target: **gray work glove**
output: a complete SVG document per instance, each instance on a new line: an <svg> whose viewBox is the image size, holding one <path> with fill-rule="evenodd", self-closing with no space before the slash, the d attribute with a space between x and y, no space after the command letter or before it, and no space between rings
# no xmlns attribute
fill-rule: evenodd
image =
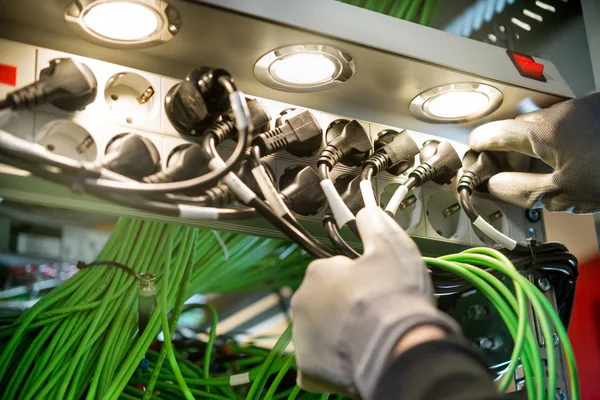
<svg viewBox="0 0 600 400"><path fill-rule="evenodd" d="M549 173L532 172L532 168L518 168L516 172L505 172L497 174L489 180L488 187L491 193L502 200L527 208L539 208L544 207L551 211L568 211L578 213L600 212L600 94L594 94L583 98L566 101L546 109L519 116L514 120L497 121L483 125L472 131L469 140L470 147L477 151L488 150L492 151L515 152L537 158L554 169Z"/></svg>
<svg viewBox="0 0 600 400"><path fill-rule="evenodd" d="M293 297L291 303L294 316L293 336L296 350L296 359L299 370L297 383L308 391L328 393L348 393L372 400L376 385L395 346L405 333L420 325L435 325L455 334L460 330L456 322L436 308L431 280L416 245L394 220L378 207L366 207L357 214L357 224L364 246L364 254L355 260L340 256L314 261L309 265L303 282Z"/></svg>

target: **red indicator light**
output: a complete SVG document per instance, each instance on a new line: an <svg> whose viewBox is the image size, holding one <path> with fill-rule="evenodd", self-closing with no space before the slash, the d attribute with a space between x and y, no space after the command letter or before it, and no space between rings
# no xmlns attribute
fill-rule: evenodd
<svg viewBox="0 0 600 400"><path fill-rule="evenodd" d="M508 54L511 60L521 75L529 78L538 80L546 82L545 76L543 75L544 65L535 61L532 57L524 54L512 52L507 50L507 54Z"/></svg>
<svg viewBox="0 0 600 400"><path fill-rule="evenodd" d="M17 80L17 67L3 64L0 64L0 84L3 84L11 86L16 86Z"/></svg>

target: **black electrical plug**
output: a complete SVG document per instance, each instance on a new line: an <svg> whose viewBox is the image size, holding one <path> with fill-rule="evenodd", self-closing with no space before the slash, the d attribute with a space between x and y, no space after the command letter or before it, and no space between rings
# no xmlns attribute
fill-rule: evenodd
<svg viewBox="0 0 600 400"><path fill-rule="evenodd" d="M163 170L144 177L143 181L147 183L161 183L185 181L210 172L209 164L209 159L201 146L193 143L187 143L176 147L172 150L167 159L167 167ZM193 188L182 192L185 194L191 196L201 195L204 191Z"/></svg>
<svg viewBox="0 0 600 400"><path fill-rule="evenodd" d="M309 216L317 214L322 207L326 204L326 197L320 185L320 179L318 174L314 168L310 166L303 167L299 166L293 166L285 169L279 180L279 184L280 192L286 204L291 210L300 215Z"/></svg>
<svg viewBox="0 0 600 400"><path fill-rule="evenodd" d="M372 144L369 135L358 121L354 120L350 121L346 120L336 120L331 123L327 129L326 136L327 145L321 153L317 165L326 164L330 170L339 162L347 166L359 166L369 155L372 149Z"/></svg>
<svg viewBox="0 0 600 400"><path fill-rule="evenodd" d="M339 175L335 180L334 185L341 198L353 214L358 213L365 205L363 198L361 195L360 187L361 177L347 174Z"/></svg>
<svg viewBox="0 0 600 400"><path fill-rule="evenodd" d="M380 132L377 139L374 144L375 152L364 163L365 167L369 165L373 167L373 173L376 174L384 170L393 175L400 175L408 169L413 167L415 162L415 156L419 153L419 149L416 143L406 131L399 132L391 129L387 129Z"/></svg>
<svg viewBox="0 0 600 400"><path fill-rule="evenodd" d="M420 155L421 164L414 169L409 174L409 179L415 181L415 186L419 186L429 181L433 181L441 185L451 183L455 175L462 165L460 158L451 144L445 141L441 142L436 140L430 140L425 142L419 153Z"/></svg>
<svg viewBox="0 0 600 400"><path fill-rule="evenodd" d="M185 80L173 86L168 92L165 98L165 109L168 119L178 132L184 135L199 136L209 127L228 111L230 106L227 89L218 81L221 76L231 77L229 73L222 69L214 69L206 67L199 67L190 72Z"/></svg>
<svg viewBox="0 0 600 400"><path fill-rule="evenodd" d="M270 131L258 135L253 139L253 144L259 147L263 156L271 154L281 150L286 149L292 154L301 157L311 156L319 149L322 139L322 133L320 125L310 111L305 110L288 116L284 120L280 119L281 125Z"/></svg>
<svg viewBox="0 0 600 400"><path fill-rule="evenodd" d="M19 90L9 93L4 101L10 109L17 110L30 109L48 103L66 111L74 111L83 109L95 100L97 92L97 81L92 71L87 65L69 58L52 59L49 66L41 71L39 80Z"/></svg>
<svg viewBox="0 0 600 400"><path fill-rule="evenodd" d="M160 168L160 158L158 150L150 140L142 136L132 133L126 133L115 136L107 145L105 155L102 159L95 163L97 167L104 168L136 180L140 180L144 177L156 173Z"/></svg>
<svg viewBox="0 0 600 400"><path fill-rule="evenodd" d="M498 156L494 153L484 151L480 153L470 150L465 155L462 162L463 170L463 174L458 183L457 189L459 192L464 188L471 194L477 188L487 192L485 185L490 178L502 170L502 166L501 161Z"/></svg>

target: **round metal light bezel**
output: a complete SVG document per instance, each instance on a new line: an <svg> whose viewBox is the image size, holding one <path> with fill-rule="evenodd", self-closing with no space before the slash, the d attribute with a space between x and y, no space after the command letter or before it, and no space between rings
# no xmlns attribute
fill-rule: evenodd
<svg viewBox="0 0 600 400"><path fill-rule="evenodd" d="M421 93L412 100L409 106L409 112L416 118L425 122L442 123L457 123L473 121L484 117L490 114L499 108L503 100L502 92L494 87L486 84L474 82L462 82L443 85L430 89ZM453 92L461 92L459 91L470 92L474 92L482 94L488 98L488 103L486 107L476 112L466 115L454 117L442 117L431 113L429 106L430 102L442 95Z"/></svg>
<svg viewBox="0 0 600 400"><path fill-rule="evenodd" d="M166 1L162 0L75 0L69 5L65 11L64 17L67 24L76 34L88 41L98 44L102 46L123 49L138 49L156 46L171 40L179 31L181 27L181 18L179 12ZM101 4L115 3L117 2L123 2L135 4L143 6L152 12L157 17L158 23L157 29L151 34L147 36L132 40L120 40L103 36L86 25L84 18L89 11Z"/></svg>
<svg viewBox="0 0 600 400"><path fill-rule="evenodd" d="M308 44L286 46L273 50L264 55L255 63L254 70L254 75L258 81L270 88L282 91L300 93L315 92L330 89L339 85L345 82L352 77L355 72L355 63L352 57L346 52L342 50L328 45ZM323 81L303 84L285 81L274 75L272 69L276 62L296 54L318 54L328 59L334 64L335 68L331 78Z"/></svg>

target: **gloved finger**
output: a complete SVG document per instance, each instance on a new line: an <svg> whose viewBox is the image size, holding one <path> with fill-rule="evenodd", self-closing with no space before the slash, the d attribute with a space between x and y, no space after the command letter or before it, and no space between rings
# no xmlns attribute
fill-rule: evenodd
<svg viewBox="0 0 600 400"><path fill-rule="evenodd" d="M542 205L541 200L544 195L551 193L555 190L553 179L551 174L543 174L512 172L504 172L495 175L488 181L488 189L492 195L506 202L511 203L524 208L538 208Z"/></svg>
<svg viewBox="0 0 600 400"><path fill-rule="evenodd" d="M314 393L318 393L339 394L347 396L353 396L342 387L324 381L303 372L300 369L297 374L297 383L300 387L306 391Z"/></svg>
<svg viewBox="0 0 600 400"><path fill-rule="evenodd" d="M512 151L535 157L536 155L533 149L533 145L530 139L535 125L534 123L521 120L505 120L488 123L478 127L472 131L469 137L469 144L472 149L476 151Z"/></svg>
<svg viewBox="0 0 600 400"><path fill-rule="evenodd" d="M356 220L358 229L360 234L364 249L364 254L377 251L382 251L382 246L391 242L389 238L394 238L394 245L404 245L402 250L411 250L416 247L408 235L398 224L398 223L387 214L380 207L365 207L357 213Z"/></svg>
<svg viewBox="0 0 600 400"><path fill-rule="evenodd" d="M545 121L547 117L548 114L547 109L542 109L520 115L515 118L516 120L536 123L540 123Z"/></svg>
<svg viewBox="0 0 600 400"><path fill-rule="evenodd" d="M316 260L310 263L307 268L302 282L291 298L291 308L295 314L299 311L307 304L306 301L310 301L313 297L314 293L334 282L341 276L346 273L347 269L351 262L349 258L342 256L336 256L331 258Z"/></svg>

